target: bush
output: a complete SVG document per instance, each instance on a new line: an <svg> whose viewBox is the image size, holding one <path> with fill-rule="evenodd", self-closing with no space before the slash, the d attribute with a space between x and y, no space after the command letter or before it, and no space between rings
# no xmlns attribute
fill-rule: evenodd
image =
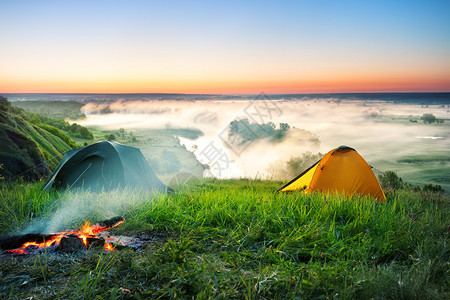
<svg viewBox="0 0 450 300"><path fill-rule="evenodd" d="M436 122L436 118L433 114L427 113L428 114L423 114L423 116L421 118L425 124L429 124L434 123Z"/></svg>
<svg viewBox="0 0 450 300"><path fill-rule="evenodd" d="M91 140L93 139L93 135L87 128L80 125L76 123L72 123L69 130L77 137L83 139L87 139Z"/></svg>
<svg viewBox="0 0 450 300"><path fill-rule="evenodd" d="M116 136L112 133L110 134L105 135L105 139L108 140L112 141L116 139Z"/></svg>
<svg viewBox="0 0 450 300"><path fill-rule="evenodd" d="M392 171L387 171L378 176L379 181L382 188L387 190L391 189L396 190L401 188L404 187L405 183L403 182L402 178L399 177L396 172Z"/></svg>
<svg viewBox="0 0 450 300"><path fill-rule="evenodd" d="M433 114L427 113L428 114L423 114L423 116L421 118L425 124L430 124L434 123L441 124L445 121L442 119L437 119Z"/></svg>
<svg viewBox="0 0 450 300"><path fill-rule="evenodd" d="M425 192L431 192L440 193L444 193L444 189L439 185L427 184L423 186L422 190Z"/></svg>

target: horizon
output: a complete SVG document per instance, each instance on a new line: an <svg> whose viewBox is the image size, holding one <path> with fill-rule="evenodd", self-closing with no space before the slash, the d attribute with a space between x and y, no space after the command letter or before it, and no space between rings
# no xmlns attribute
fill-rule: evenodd
<svg viewBox="0 0 450 300"><path fill-rule="evenodd" d="M407 93L450 92L450 42L447 36L450 25L446 12L450 10L450 2L441 0L427 2L402 0L394 3L386 0L375 2L347 1L293 2L239 2L215 3L204 1L185 2L181 1L163 2L138 0L130 3L99 1L83 1L71 2L51 1L41 2L29 1L27 5L11 2L1 4L5 26L0 29L0 38L5 44L0 50L0 92L11 94L31 93L76 94L166 94L256 95L263 91L267 94Z"/></svg>
<svg viewBox="0 0 450 300"><path fill-rule="evenodd" d="M43 95L47 94L54 95L180 95L193 96L197 95L202 96L257 96L263 94L263 95L284 96L307 95L313 96L320 95L362 95L383 94L387 95L394 94L450 94L450 90L448 91L413 91L411 92L407 91L385 92L346 92L302 93L267 93L263 91L258 93L253 93L249 94L243 93L186 93L160 92L103 92L99 93L95 92L0 92L0 96L5 95Z"/></svg>

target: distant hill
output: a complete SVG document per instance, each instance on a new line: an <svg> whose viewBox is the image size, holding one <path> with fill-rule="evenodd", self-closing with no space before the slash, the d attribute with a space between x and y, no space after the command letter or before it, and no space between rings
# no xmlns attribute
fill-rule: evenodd
<svg viewBox="0 0 450 300"><path fill-rule="evenodd" d="M76 101L16 101L11 104L30 112L38 113L45 116L58 119L70 119L74 120L79 119L86 117L81 111L81 109L84 105L83 103Z"/></svg>
<svg viewBox="0 0 450 300"><path fill-rule="evenodd" d="M6 98L0 97L0 165L3 165L0 171L2 176L7 180L14 179L20 177L26 180L37 180L48 175L57 165L65 152L72 149L77 144L73 143L71 147L59 137L37 126L30 123L20 109L12 108Z"/></svg>

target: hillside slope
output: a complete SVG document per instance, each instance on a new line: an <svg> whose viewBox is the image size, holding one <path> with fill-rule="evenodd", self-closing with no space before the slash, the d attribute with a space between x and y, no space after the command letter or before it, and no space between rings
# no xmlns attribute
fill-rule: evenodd
<svg viewBox="0 0 450 300"><path fill-rule="evenodd" d="M4 165L0 173L8 180L18 177L22 177L27 180L37 180L47 175L55 168L65 152L72 148L58 137L41 128L30 123L19 115L5 111L0 111L0 165Z"/></svg>

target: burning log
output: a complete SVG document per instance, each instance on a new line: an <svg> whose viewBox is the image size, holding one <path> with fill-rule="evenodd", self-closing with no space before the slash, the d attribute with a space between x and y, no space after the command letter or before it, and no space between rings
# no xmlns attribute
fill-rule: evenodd
<svg viewBox="0 0 450 300"><path fill-rule="evenodd" d="M33 243L40 244L51 240L59 234L49 234L29 233L31 234L26 234L22 235L6 237L4 238L0 238L0 249L5 250L13 249L18 248L25 244L26 243Z"/></svg>
<svg viewBox="0 0 450 300"><path fill-rule="evenodd" d="M80 231L69 231L56 234L47 234L49 235L35 233L8 237L0 239L0 249L7 250L8 253L13 254L26 254L39 249L50 247L59 246L59 250L66 252L73 252L83 249L85 250L94 247L104 247L108 250L112 250L113 246L108 243L105 239L94 236L101 232L117 226L125 221L124 217L118 216L105 220L101 221L91 226L89 222L87 222Z"/></svg>
<svg viewBox="0 0 450 300"><path fill-rule="evenodd" d="M82 239L81 239L76 235L70 234L72 235L64 236L60 241L60 250L63 252L70 253L83 250L86 250L86 247Z"/></svg>
<svg viewBox="0 0 450 300"><path fill-rule="evenodd" d="M88 250L92 248L101 248L105 247L105 243L106 243L105 239L96 237L86 237L85 240L74 234L69 235L65 236L60 240L60 251L62 252L71 253L84 250Z"/></svg>
<svg viewBox="0 0 450 300"><path fill-rule="evenodd" d="M103 220L99 222L92 226L91 225L92 234L94 234L94 235L103 231L110 229L119 225L123 223L126 220L121 216L117 216L106 220Z"/></svg>

